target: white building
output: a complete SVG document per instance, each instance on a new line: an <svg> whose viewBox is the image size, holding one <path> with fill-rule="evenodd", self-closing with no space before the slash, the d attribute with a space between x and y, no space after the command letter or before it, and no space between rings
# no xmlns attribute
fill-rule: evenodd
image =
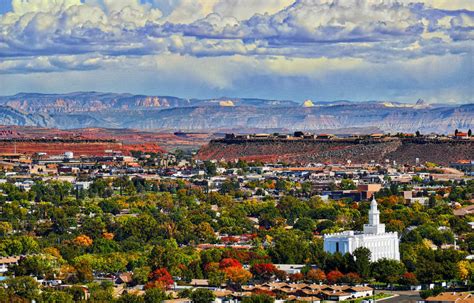
<svg viewBox="0 0 474 303"><path fill-rule="evenodd" d="M329 234L324 236L324 251L331 253L339 252L343 254L348 253L353 253L353 251L360 247L367 247L371 252L371 261L373 262L383 258L390 259L400 260L398 232L385 232L385 224L381 224L379 216L380 214L377 207L377 203L375 198L371 201L371 205L369 213L369 224L365 224L363 232L346 231L341 233Z"/></svg>

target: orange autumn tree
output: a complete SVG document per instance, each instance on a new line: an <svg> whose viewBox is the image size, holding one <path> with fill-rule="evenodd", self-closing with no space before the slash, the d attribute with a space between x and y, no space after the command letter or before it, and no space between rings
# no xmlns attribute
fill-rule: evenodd
<svg viewBox="0 0 474 303"><path fill-rule="evenodd" d="M244 269L242 265L237 259L231 258L223 258L219 263L219 268L225 275L228 280L233 283L237 285L243 284L247 282L252 278L252 274L248 271Z"/></svg>
<svg viewBox="0 0 474 303"><path fill-rule="evenodd" d="M229 280L233 283L239 285L243 284L247 282L252 278L252 274L248 271L242 268L243 267L239 267L233 266L235 267L228 267L223 270L228 280Z"/></svg>
<svg viewBox="0 0 474 303"><path fill-rule="evenodd" d="M344 276L339 270L334 270L330 272L326 276L329 283L334 284L340 279Z"/></svg>
<svg viewBox="0 0 474 303"><path fill-rule="evenodd" d="M89 236L85 235L78 235L73 241L74 244L78 246L87 247L91 246L93 243L93 241Z"/></svg>
<svg viewBox="0 0 474 303"><path fill-rule="evenodd" d="M320 269L312 269L308 271L306 276L308 280L312 281L313 282L322 282L326 280L326 274Z"/></svg>
<svg viewBox="0 0 474 303"><path fill-rule="evenodd" d="M111 240L113 240L115 236L113 233L106 232L105 231L102 235L104 239Z"/></svg>

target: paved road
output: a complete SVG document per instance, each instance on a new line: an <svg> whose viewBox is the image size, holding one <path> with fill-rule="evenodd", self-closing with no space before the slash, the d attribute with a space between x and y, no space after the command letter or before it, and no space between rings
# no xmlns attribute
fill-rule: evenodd
<svg viewBox="0 0 474 303"><path fill-rule="evenodd" d="M382 291L385 293L393 294L397 294L398 296L393 298L387 299L381 301L379 302L388 303L415 303L421 299L418 292L412 291Z"/></svg>

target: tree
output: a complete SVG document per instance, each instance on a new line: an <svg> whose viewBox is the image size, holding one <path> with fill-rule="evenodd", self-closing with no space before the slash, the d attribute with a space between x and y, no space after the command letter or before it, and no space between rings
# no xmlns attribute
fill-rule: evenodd
<svg viewBox="0 0 474 303"><path fill-rule="evenodd" d="M209 284L213 286L220 286L225 282L226 276L224 272L219 270L215 270L208 273L208 276Z"/></svg>
<svg viewBox="0 0 474 303"><path fill-rule="evenodd" d="M459 132L458 129L455 129L455 132L454 133L456 137Z"/></svg>
<svg viewBox="0 0 474 303"><path fill-rule="evenodd" d="M172 277L166 268L159 268L150 273L148 278L149 282L145 285L145 289L153 288L168 289L172 286L174 282Z"/></svg>
<svg viewBox="0 0 474 303"><path fill-rule="evenodd" d="M51 290L45 289L47 290L42 291L41 296L40 296L38 301L41 303L60 303L58 302L65 303L74 303L73 296L67 292L55 290Z"/></svg>
<svg viewBox="0 0 474 303"><path fill-rule="evenodd" d="M150 288L152 289L148 289L145 291L144 300L145 303L152 303L161 302L164 300L168 299L168 295L161 289L157 288Z"/></svg>
<svg viewBox="0 0 474 303"><path fill-rule="evenodd" d="M252 273L254 277L263 281L267 281L270 280L278 269L272 264L270 263L262 263L258 264L254 264L250 269L251 274Z"/></svg>
<svg viewBox="0 0 474 303"><path fill-rule="evenodd" d="M378 281L386 283L394 283L398 281L400 276L407 271L406 270L404 264L396 260L392 260L383 258L385 259L380 259L372 264L372 274L374 278Z"/></svg>
<svg viewBox="0 0 474 303"><path fill-rule="evenodd" d="M338 270L334 270L330 272L326 275L327 280L330 284L334 284L338 282L344 275Z"/></svg>
<svg viewBox="0 0 474 303"><path fill-rule="evenodd" d="M93 243L93 241L89 236L85 235L79 235L81 236L77 236L73 241L75 245L84 247L88 247L92 245Z"/></svg>
<svg viewBox="0 0 474 303"><path fill-rule="evenodd" d="M304 279L304 275L301 273L292 273L294 274L290 274L288 277L291 282L295 282L296 283L302 281Z"/></svg>
<svg viewBox="0 0 474 303"><path fill-rule="evenodd" d="M301 236L301 232L299 233L296 231L290 231L279 229L274 235L273 242L273 246L269 249L269 254L272 258L272 262L279 264L296 264L305 263L306 258L309 254L309 243Z"/></svg>
<svg viewBox="0 0 474 303"><path fill-rule="evenodd" d="M144 297L137 295L129 293L125 294L123 294L117 301L117 303L144 303Z"/></svg>
<svg viewBox="0 0 474 303"><path fill-rule="evenodd" d="M467 260L462 260L457 263L457 277L458 279L463 281L468 280L474 280L474 264L471 262Z"/></svg>
<svg viewBox="0 0 474 303"><path fill-rule="evenodd" d="M77 279L81 282L89 282L93 280L93 275L91 263L84 259L82 259L77 262L75 262L74 267L76 271Z"/></svg>
<svg viewBox="0 0 474 303"><path fill-rule="evenodd" d="M116 199L105 199L101 201L98 206L102 209L104 213L111 213L115 215L119 214L121 210L121 206L120 205Z"/></svg>
<svg viewBox="0 0 474 303"><path fill-rule="evenodd" d="M200 224L196 226L195 231L196 236L198 237L201 242L209 243L210 242L214 242L216 238L215 233L210 223L206 222L201 222Z"/></svg>
<svg viewBox="0 0 474 303"><path fill-rule="evenodd" d="M312 233L316 228L316 224L314 220L310 218L306 217L302 217L304 218L299 218L296 222L293 227L296 229L309 233Z"/></svg>
<svg viewBox="0 0 474 303"><path fill-rule="evenodd" d="M326 274L320 269L310 269L306 275L306 276L308 280L314 283L318 283L323 282L326 280Z"/></svg>
<svg viewBox="0 0 474 303"><path fill-rule="evenodd" d="M421 134L419 130L417 130L416 133L416 137L420 137L421 135Z"/></svg>
<svg viewBox="0 0 474 303"><path fill-rule="evenodd" d="M234 266L232 267L228 267L223 270L226 275L227 279L231 281L233 283L239 285L243 284L250 280L252 278L252 274L248 271L244 269L239 267Z"/></svg>
<svg viewBox="0 0 474 303"><path fill-rule="evenodd" d="M371 252L368 248L362 247L360 247L353 251L354 263L355 267L354 270L363 278L367 278L370 274L370 268Z"/></svg>
<svg viewBox="0 0 474 303"><path fill-rule="evenodd" d="M213 162L209 161L205 161L204 164L206 172L209 176L215 176L217 173L217 165Z"/></svg>
<svg viewBox="0 0 474 303"><path fill-rule="evenodd" d="M52 256L48 255L34 255L19 259L18 265L14 266L13 270L16 276L35 276L41 278L49 277L51 278L58 272L59 268L59 264L56 258Z"/></svg>
<svg viewBox="0 0 474 303"><path fill-rule="evenodd" d="M190 296L193 302L194 303L210 303L214 301L215 300L215 296L213 292L211 290L202 288L198 288L191 293L191 296Z"/></svg>
<svg viewBox="0 0 474 303"><path fill-rule="evenodd" d="M399 283L405 285L418 285L419 283L417 279L415 274L411 272L405 272L401 277Z"/></svg>
<svg viewBox="0 0 474 303"><path fill-rule="evenodd" d="M354 285L360 283L362 279L361 279L360 275L356 273L350 272L339 279L340 282L347 283L351 285Z"/></svg>
<svg viewBox="0 0 474 303"><path fill-rule="evenodd" d="M340 186L342 190L352 190L356 189L356 187L354 183L351 179L342 179L341 182Z"/></svg>
<svg viewBox="0 0 474 303"><path fill-rule="evenodd" d="M468 136L471 137L472 135L472 131L470 128L468 131Z"/></svg>
<svg viewBox="0 0 474 303"><path fill-rule="evenodd" d="M148 280L148 275L151 271L151 268L147 266L143 266L141 267L137 267L133 269L133 280L134 284L145 284Z"/></svg>
<svg viewBox="0 0 474 303"><path fill-rule="evenodd" d="M13 229L11 224L8 222L0 222L0 237L4 237L11 233Z"/></svg>
<svg viewBox="0 0 474 303"><path fill-rule="evenodd" d="M184 263L184 255L180 249L175 239L171 239L164 241L163 245L157 245L153 248L151 253L149 257L149 264L153 269L166 267L168 271L174 275L179 274L178 267L179 265Z"/></svg>
<svg viewBox="0 0 474 303"><path fill-rule="evenodd" d="M445 290L442 286L438 286L438 285L433 288L435 289L431 289L425 290L420 291L420 297L424 299L425 299L432 296L436 296L441 293L445 291Z"/></svg>
<svg viewBox="0 0 474 303"><path fill-rule="evenodd" d="M275 301L274 297L270 296L266 294L252 294L252 295L248 297L244 297L242 300L242 303L274 303Z"/></svg>
<svg viewBox="0 0 474 303"><path fill-rule="evenodd" d="M7 280L8 292L11 296L17 296L22 298L31 300L39 298L39 283L33 278L29 276L22 276L20 277L10 278Z"/></svg>
<svg viewBox="0 0 474 303"><path fill-rule="evenodd" d="M219 263L219 268L221 269L225 269L231 267L235 267L242 268L242 264L237 260L232 258L223 258Z"/></svg>

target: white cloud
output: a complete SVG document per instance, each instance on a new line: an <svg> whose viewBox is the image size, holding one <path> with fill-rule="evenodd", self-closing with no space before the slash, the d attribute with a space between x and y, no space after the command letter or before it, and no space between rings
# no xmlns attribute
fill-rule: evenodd
<svg viewBox="0 0 474 303"><path fill-rule="evenodd" d="M148 3L143 4L138 0L88 0L84 4L79 0L14 0L14 11L0 18L0 30L4 37L0 46L0 56L90 53L98 52L104 55L138 55L164 53L176 51L181 54L199 56L218 56L236 54L253 56L258 55L301 57L356 57L374 61L405 57L421 57L427 50L431 56L439 49L439 54L470 51L465 42L472 38L473 13L467 11L450 13L412 4L402 4L393 0L298 0L291 4L289 0L268 0L263 3L247 0L210 0L206 1L182 0L174 4L174 10L164 18L160 10Z"/></svg>
<svg viewBox="0 0 474 303"><path fill-rule="evenodd" d="M464 10L462 9L470 10L474 10L474 1L468 0L425 0L422 2L424 2L428 5L441 9L454 10Z"/></svg>
<svg viewBox="0 0 474 303"><path fill-rule="evenodd" d="M72 6L77 5L81 5L81 0L12 0L12 6L14 15L23 15L27 13L37 12L54 13L64 10Z"/></svg>
<svg viewBox="0 0 474 303"><path fill-rule="evenodd" d="M216 13L220 15L229 17L233 17L239 20L244 20L249 18L256 14L274 14L281 10L283 10L294 2L294 0L267 0L263 1L247 0L220 0L214 5L213 10Z"/></svg>
<svg viewBox="0 0 474 303"><path fill-rule="evenodd" d="M159 73L161 81L172 87L178 73L193 84L197 90L207 86L216 91L231 92L237 87L253 86L246 79L264 79L273 90L272 81L280 81L299 87L300 83L321 84L337 89L331 81L347 81L354 84L353 90L362 83L348 78L359 77L381 86L398 83L406 89L398 91L401 97L412 96L417 92L412 83L424 84L422 79L441 88L445 83L456 86L458 98L468 95L465 82L461 85L446 80L464 78L472 85L471 71L455 63L452 67L457 74L450 72L438 79L430 74L442 75L441 69L451 70L445 58L466 64L465 59L473 55L474 17L472 1L450 1L382 0L192 0L156 0L154 4L133 0L13 0L13 11L0 16L0 70L3 80L16 74L40 73L47 72L51 75L66 73L72 77L80 73L113 74L113 69L125 77L128 71L140 70L153 79L153 72ZM440 67L419 80L423 67L429 70L433 66ZM143 88L140 83L133 82L130 87ZM397 71L388 74L383 68L390 68ZM449 95L449 87L445 86L443 96ZM380 76L385 82L370 78ZM379 92L376 87L370 87L372 91ZM143 85L154 85L146 80ZM412 77L407 71L418 75ZM411 82L401 76L410 77Z"/></svg>

